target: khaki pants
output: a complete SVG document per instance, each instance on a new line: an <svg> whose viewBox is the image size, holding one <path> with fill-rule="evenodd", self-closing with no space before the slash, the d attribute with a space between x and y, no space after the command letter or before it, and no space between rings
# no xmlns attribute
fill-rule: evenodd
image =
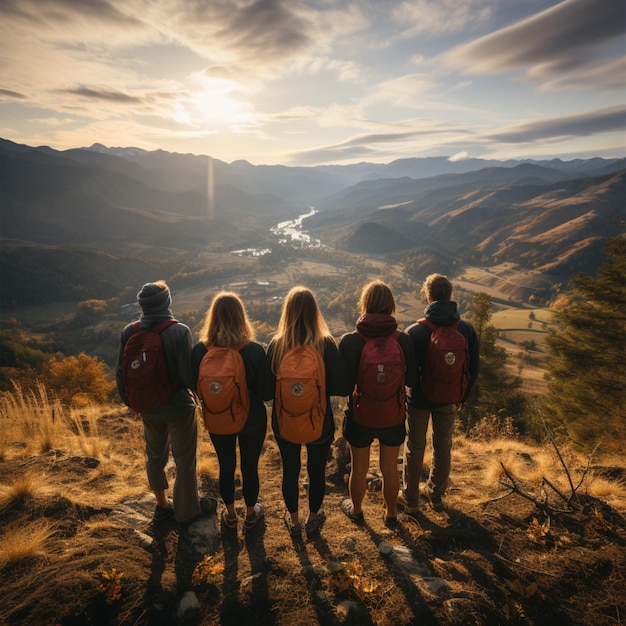
<svg viewBox="0 0 626 626"><path fill-rule="evenodd" d="M417 507L419 496L419 484L422 473L423 462L428 426L432 415L432 441L433 451L431 467L427 485L436 495L442 496L448 487L451 461L452 435L457 413L455 404L441 406L435 410L419 409L409 406L407 421L407 439L405 443L403 470L404 494L409 505Z"/></svg>
<svg viewBox="0 0 626 626"><path fill-rule="evenodd" d="M197 435L197 422L194 409L187 416L164 421L158 421L149 417L143 417L146 451L146 468L149 485L153 491L168 489L168 483L165 470L169 457L170 449L176 465L176 473L173 492L173 502L175 519L180 522L188 521L200 513L196 467Z"/></svg>

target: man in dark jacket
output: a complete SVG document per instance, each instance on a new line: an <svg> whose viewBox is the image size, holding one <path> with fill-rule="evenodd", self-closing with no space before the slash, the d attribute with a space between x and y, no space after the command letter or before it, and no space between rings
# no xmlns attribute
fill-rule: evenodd
<svg viewBox="0 0 626 626"><path fill-rule="evenodd" d="M162 521L173 516L180 524L187 524L215 512L217 503L212 497L199 500L196 467L197 436L196 401L191 389L192 382L191 365L192 336L189 328L181 323L174 323L161 332L162 349L169 379L178 382L167 404L149 413L135 414L143 420L146 449L146 467L149 485L155 494L157 503L153 521ZM142 312L139 321L141 331L157 327L166 320L173 320L170 291L164 280L145 284L136 296ZM133 331L133 324L128 324L122 332L117 369L117 386L122 401L129 406L123 374L122 364L124 348ZM167 496L168 483L165 471L171 449L176 468L172 507Z"/></svg>
<svg viewBox="0 0 626 626"><path fill-rule="evenodd" d="M419 488L429 422L432 415L432 458L428 480L421 494L429 500L434 510L439 511L443 509L442 497L448 487L451 464L452 435L457 413L470 393L478 375L479 357L479 343L475 330L469 322L460 319L455 302L451 300L452 286L447 277L439 274L432 274L423 282L422 293L429 303L425 311L425 318L437 326L452 326L458 321L457 329L467 340L468 353L469 381L462 400L457 403L438 403L427 400L421 385L422 373L425 366L428 343L432 332L428 326L416 321L404 331L411 337L418 361L418 379L412 390L407 419L407 440L405 445L403 471L404 491L399 494L398 501L409 514L417 509L420 492Z"/></svg>

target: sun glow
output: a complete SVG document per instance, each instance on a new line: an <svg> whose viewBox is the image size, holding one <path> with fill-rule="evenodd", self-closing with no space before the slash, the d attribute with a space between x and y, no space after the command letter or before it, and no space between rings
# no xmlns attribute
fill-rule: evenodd
<svg viewBox="0 0 626 626"><path fill-rule="evenodd" d="M200 127L214 126L226 128L232 131L254 123L254 116L251 105L243 96L247 95L247 90L238 83L226 79L195 75L192 90L181 93L174 106L173 115L174 120L187 126Z"/></svg>

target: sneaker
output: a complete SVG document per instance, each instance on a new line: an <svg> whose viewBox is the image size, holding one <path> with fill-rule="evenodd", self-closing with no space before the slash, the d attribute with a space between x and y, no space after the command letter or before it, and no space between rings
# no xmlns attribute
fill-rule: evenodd
<svg viewBox="0 0 626 626"><path fill-rule="evenodd" d="M362 511L358 514L354 515L354 506L350 498L344 500L341 504L341 509L348 518L355 524L360 525L364 523L364 516Z"/></svg>
<svg viewBox="0 0 626 626"><path fill-rule="evenodd" d="M225 507L221 515L221 522L224 527L229 530L236 530L238 522L237 514L230 515Z"/></svg>
<svg viewBox="0 0 626 626"><path fill-rule="evenodd" d="M245 518L243 527L244 531L248 531L254 528L258 521L264 517L264 511L263 506L258 501L254 506L253 512Z"/></svg>
<svg viewBox="0 0 626 626"><path fill-rule="evenodd" d="M408 502L404 491L400 491L398 495L397 501L397 505L402 508L407 515L411 515L417 513L419 510L417 503L414 505Z"/></svg>
<svg viewBox="0 0 626 626"><path fill-rule="evenodd" d="M325 519L325 515L323 511L319 511L318 514L313 517L309 517L308 521L305 524L305 532L307 537L310 538L318 534L320 529L323 524Z"/></svg>
<svg viewBox="0 0 626 626"><path fill-rule="evenodd" d="M435 492L429 487L425 486L421 491L421 495L429 501L432 508L435 512L441 512L444 508L441 495Z"/></svg>
<svg viewBox="0 0 626 626"><path fill-rule="evenodd" d="M300 523L295 523L292 521L291 514L287 510L284 517L284 521L290 535L295 538L300 536L301 531L301 527Z"/></svg>

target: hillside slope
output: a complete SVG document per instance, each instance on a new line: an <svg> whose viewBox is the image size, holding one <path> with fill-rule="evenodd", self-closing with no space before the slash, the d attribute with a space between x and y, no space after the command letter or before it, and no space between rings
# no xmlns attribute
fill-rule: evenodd
<svg viewBox="0 0 626 626"><path fill-rule="evenodd" d="M86 624L248 624L285 626L329 624L460 625L493 624L612 626L621 621L625 606L626 499L623 466L593 465L569 512L555 513L549 518L528 500L510 492L498 463L505 464L520 490L541 498L541 474L566 494L569 489L549 451L511 440L470 440L456 436L452 480L445 511L435 514L425 502L414 517L401 513L396 531L384 527L377 453L373 451L363 526L354 526L339 510L347 493L344 481L349 456L344 440L337 438L327 472L326 521L318 537L291 539L283 523L280 456L273 435L267 437L260 465L261 497L266 516L251 533L227 532L213 516L186 527L152 523L153 497L146 490L141 427L116 407L105 412L81 411L62 428L62 418L49 433L51 449L43 453L33 448L41 438L18 439L12 426L0 459L0 582L3 592L0 621L3 625ZM202 495L218 497L216 458L206 432L200 430L199 457ZM586 460L567 453L576 483L584 471ZM306 511L306 483L303 472L301 507ZM548 489L549 503L558 504L559 498ZM241 516L241 492L237 488L237 507Z"/></svg>

